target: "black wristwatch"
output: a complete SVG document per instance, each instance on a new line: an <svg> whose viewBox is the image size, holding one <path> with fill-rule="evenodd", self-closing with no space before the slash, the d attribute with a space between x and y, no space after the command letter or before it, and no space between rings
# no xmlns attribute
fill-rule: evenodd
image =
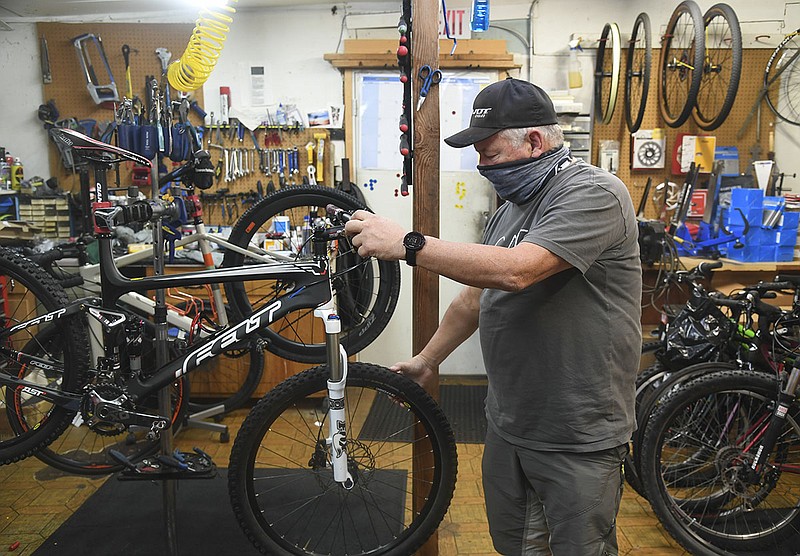
<svg viewBox="0 0 800 556"><path fill-rule="evenodd" d="M405 258L408 265L411 266L416 266L416 253L422 249L426 242L424 235L416 231L412 231L405 235L403 240L403 244L406 250Z"/></svg>

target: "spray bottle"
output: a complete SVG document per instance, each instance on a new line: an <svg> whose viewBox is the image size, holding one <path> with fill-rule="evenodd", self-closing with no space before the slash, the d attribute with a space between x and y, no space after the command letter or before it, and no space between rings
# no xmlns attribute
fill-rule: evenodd
<svg viewBox="0 0 800 556"><path fill-rule="evenodd" d="M12 189L18 190L22 188L22 183L24 180L23 165L19 157L16 157L11 167L11 185Z"/></svg>
<svg viewBox="0 0 800 556"><path fill-rule="evenodd" d="M582 74L581 65L578 56L578 52L583 52L580 43L582 39L580 37L569 41L569 59L568 80L570 89L581 88L583 84L582 81Z"/></svg>

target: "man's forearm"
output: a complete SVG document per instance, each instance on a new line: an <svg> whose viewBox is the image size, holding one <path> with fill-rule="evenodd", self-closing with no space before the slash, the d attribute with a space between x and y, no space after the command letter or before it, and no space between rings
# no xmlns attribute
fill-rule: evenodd
<svg viewBox="0 0 800 556"><path fill-rule="evenodd" d="M480 290L468 287L455 298L446 311L438 328L427 344L419 354L433 366L437 366L459 346L471 336L478 327Z"/></svg>

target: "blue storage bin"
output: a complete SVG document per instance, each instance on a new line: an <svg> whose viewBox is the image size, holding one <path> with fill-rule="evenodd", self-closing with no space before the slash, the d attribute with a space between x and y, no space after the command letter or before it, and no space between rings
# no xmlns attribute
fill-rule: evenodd
<svg viewBox="0 0 800 556"><path fill-rule="evenodd" d="M797 230L800 223L800 212L784 212L782 218L780 226L783 229L792 229Z"/></svg>
<svg viewBox="0 0 800 556"><path fill-rule="evenodd" d="M732 213L736 208L740 208L746 212L751 209L756 209L761 210L763 206L764 194L762 190L757 188L736 188L731 190L731 201L730 205Z"/></svg>
<svg viewBox="0 0 800 556"><path fill-rule="evenodd" d="M758 262L771 262L776 260L776 251L777 247L773 245L762 245L758 247Z"/></svg>
<svg viewBox="0 0 800 556"><path fill-rule="evenodd" d="M784 229L782 228L777 230L776 237L776 244L779 246L795 247L797 240L798 229Z"/></svg>
<svg viewBox="0 0 800 556"><path fill-rule="evenodd" d="M780 246L780 245L776 247L776 262L790 262L794 260L794 246Z"/></svg>
<svg viewBox="0 0 800 556"><path fill-rule="evenodd" d="M760 253L759 252L760 246L744 244L744 247L738 249L731 246L728 249L727 257L731 259L746 262L759 262Z"/></svg>

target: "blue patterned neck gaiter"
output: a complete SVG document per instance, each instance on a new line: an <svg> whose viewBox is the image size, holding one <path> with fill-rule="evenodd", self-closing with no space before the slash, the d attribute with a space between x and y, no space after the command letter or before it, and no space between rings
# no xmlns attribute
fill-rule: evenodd
<svg viewBox="0 0 800 556"><path fill-rule="evenodd" d="M565 145L546 153L537 158L532 158L492 165L478 165L477 169L481 175L491 182L497 194L504 200L520 205L529 202L544 185L552 177L564 166L565 162L571 161L569 150Z"/></svg>

